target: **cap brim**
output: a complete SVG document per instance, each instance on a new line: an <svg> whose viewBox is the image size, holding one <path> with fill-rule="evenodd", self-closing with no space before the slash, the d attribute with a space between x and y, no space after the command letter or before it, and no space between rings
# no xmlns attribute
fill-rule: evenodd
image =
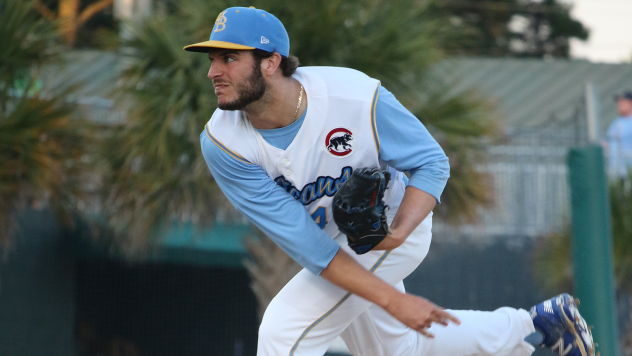
<svg viewBox="0 0 632 356"><path fill-rule="evenodd" d="M238 50L252 50L256 48L252 47L228 42L221 41L217 41L211 40L213 41L207 41L189 45L182 48L187 51L195 52L208 53L209 48L235 49Z"/></svg>

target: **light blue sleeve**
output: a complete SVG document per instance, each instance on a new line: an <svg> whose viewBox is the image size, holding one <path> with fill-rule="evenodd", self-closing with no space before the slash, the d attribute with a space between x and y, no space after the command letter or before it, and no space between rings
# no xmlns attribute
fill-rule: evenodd
<svg viewBox="0 0 632 356"><path fill-rule="evenodd" d="M269 177L263 169L259 166L238 161L226 153L215 144L202 132L200 139L203 156L218 185L230 202L254 224L258 227L291 257L302 266L315 274L319 274L331 261L339 249L339 245L328 235L318 227L302 205Z"/></svg>
<svg viewBox="0 0 632 356"><path fill-rule="evenodd" d="M391 92L380 86L377 100L375 118L380 149L379 154L380 158L391 166L400 171L410 173L408 184L428 193L434 196L439 204L440 198L449 177L449 161L443 150L421 122L400 103Z"/></svg>
<svg viewBox="0 0 632 356"><path fill-rule="evenodd" d="M609 168L611 171L619 173L618 166L618 154L620 150L618 137L617 132L618 128L619 118L616 118L610 125L607 131L606 137L607 147L608 145L607 153L607 157Z"/></svg>

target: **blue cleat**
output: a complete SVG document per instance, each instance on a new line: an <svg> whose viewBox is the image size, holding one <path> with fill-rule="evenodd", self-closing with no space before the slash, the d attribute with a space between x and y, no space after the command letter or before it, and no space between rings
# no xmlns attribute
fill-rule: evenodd
<svg viewBox="0 0 632 356"><path fill-rule="evenodd" d="M592 334L585 321L578 312L575 301L569 294L561 294L532 307L530 311L532 320L535 327L544 337L543 343L539 346L550 348L554 353L564 356L595 356Z"/></svg>

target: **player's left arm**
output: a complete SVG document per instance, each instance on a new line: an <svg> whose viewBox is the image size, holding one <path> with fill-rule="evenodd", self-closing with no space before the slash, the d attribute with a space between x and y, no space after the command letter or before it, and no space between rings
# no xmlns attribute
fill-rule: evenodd
<svg viewBox="0 0 632 356"><path fill-rule="evenodd" d="M440 201L440 197L449 177L449 161L443 150L421 122L396 99L393 94L381 86L378 92L375 117L379 146L379 155L380 159L396 169L410 174L404 197L390 226L390 232L386 239L375 248L379 250L389 250L397 247L403 243L414 229L425 219Z"/></svg>
<svg viewBox="0 0 632 356"><path fill-rule="evenodd" d="M436 198L424 191L409 185L406 189L404 197L394 218L389 227L389 233L385 239L373 249L375 250L391 250L400 246L423 220L427 217L437 204Z"/></svg>

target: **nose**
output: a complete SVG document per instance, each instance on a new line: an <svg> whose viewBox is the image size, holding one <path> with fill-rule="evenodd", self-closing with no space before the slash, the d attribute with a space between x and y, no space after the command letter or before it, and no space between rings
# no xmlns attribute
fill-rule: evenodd
<svg viewBox="0 0 632 356"><path fill-rule="evenodd" d="M212 80L217 78L222 74L221 67L220 69L221 65L219 63L213 62L210 67L209 70L207 77Z"/></svg>

